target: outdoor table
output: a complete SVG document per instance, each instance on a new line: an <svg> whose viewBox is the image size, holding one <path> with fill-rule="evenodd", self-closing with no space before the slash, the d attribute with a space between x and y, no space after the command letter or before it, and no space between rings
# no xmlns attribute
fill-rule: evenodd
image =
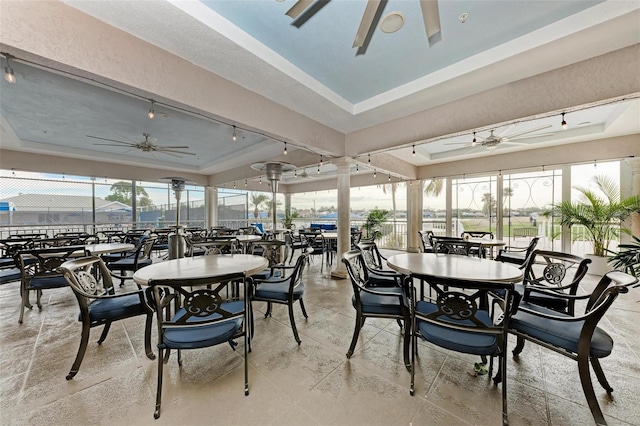
<svg viewBox="0 0 640 426"><path fill-rule="evenodd" d="M475 238L471 238L464 240L475 244L479 244L482 249L489 248L490 259L494 259L494 247L501 247L506 245L506 241L502 240L491 239Z"/></svg>
<svg viewBox="0 0 640 426"><path fill-rule="evenodd" d="M256 242L261 240L263 236L256 234L251 234L247 235L236 235L232 236L235 237L238 241L242 247L242 252L246 254L248 245L251 242Z"/></svg>

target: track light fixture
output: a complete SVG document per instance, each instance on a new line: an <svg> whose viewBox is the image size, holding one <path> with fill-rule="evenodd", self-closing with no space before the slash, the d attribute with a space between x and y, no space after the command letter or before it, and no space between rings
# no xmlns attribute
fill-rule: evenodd
<svg viewBox="0 0 640 426"><path fill-rule="evenodd" d="M262 184L262 177L260 177L259 180L259 184Z"/></svg>
<svg viewBox="0 0 640 426"><path fill-rule="evenodd" d="M567 122L565 120L565 114L563 111L562 115L562 119L561 126L563 130L566 130L568 126L567 127Z"/></svg>
<svg viewBox="0 0 640 426"><path fill-rule="evenodd" d="M356 163L356 173L360 172L359 171L359 165L360 164Z"/></svg>
<svg viewBox="0 0 640 426"><path fill-rule="evenodd" d="M287 149L287 144L288 143L284 142L284 150L283 154L286 155L288 154Z"/></svg>
<svg viewBox="0 0 640 426"><path fill-rule="evenodd" d="M245 179L245 183L244 186L247 187L247 183L248 185L247 179Z"/></svg>
<svg viewBox="0 0 640 426"><path fill-rule="evenodd" d="M594 169L598 168L597 167L597 160L594 160Z"/></svg>
<svg viewBox="0 0 640 426"><path fill-rule="evenodd" d="M414 158L416 154L415 147L415 143L412 147L412 155Z"/></svg>
<svg viewBox="0 0 640 426"><path fill-rule="evenodd" d="M477 144L476 133L474 130L473 134L472 147L475 147Z"/></svg>
<svg viewBox="0 0 640 426"><path fill-rule="evenodd" d="M295 169L294 172L294 178L297 178L298 177L297 173L297 169Z"/></svg>
<svg viewBox="0 0 640 426"><path fill-rule="evenodd" d="M236 127L237 126L233 125L232 141L237 141Z"/></svg>
<svg viewBox="0 0 640 426"><path fill-rule="evenodd" d="M233 187L235 190L236 188L236 183L234 180Z"/></svg>
<svg viewBox="0 0 640 426"><path fill-rule="evenodd" d="M8 83L13 84L15 84L17 80L16 79L14 72L10 64L10 60L14 57L10 55L5 53L4 55L6 56L7 64L5 67L5 79Z"/></svg>
<svg viewBox="0 0 640 426"><path fill-rule="evenodd" d="M150 108L147 115L149 119L154 119L155 115L154 106L155 101L152 99L150 99Z"/></svg>

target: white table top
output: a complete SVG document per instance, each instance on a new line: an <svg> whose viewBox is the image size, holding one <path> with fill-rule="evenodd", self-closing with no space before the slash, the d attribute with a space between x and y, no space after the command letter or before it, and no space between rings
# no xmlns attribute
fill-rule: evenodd
<svg viewBox="0 0 640 426"><path fill-rule="evenodd" d="M140 269L134 273L133 279L137 284L144 285L148 285L149 280L156 279L204 278L211 276L217 276L244 272L248 277L267 268L269 263L264 257L251 255L239 254L231 255L210 255L191 257L169 260L153 264Z"/></svg>
<svg viewBox="0 0 640 426"><path fill-rule="evenodd" d="M136 248L133 244L119 243L98 243L96 244L89 244L84 247L93 255L98 255L108 253L114 253L133 250Z"/></svg>
<svg viewBox="0 0 640 426"><path fill-rule="evenodd" d="M386 261L389 267L405 275L414 274L437 277L445 277L461 279L503 282L515 282L521 280L523 275L521 270L515 266L491 260L465 256L429 253L407 253L390 256Z"/></svg>
<svg viewBox="0 0 640 426"><path fill-rule="evenodd" d="M247 235L237 235L231 236L236 238L239 242L244 243L260 241L263 237L260 235L254 234L251 234Z"/></svg>
<svg viewBox="0 0 640 426"><path fill-rule="evenodd" d="M475 238L471 238L467 240L465 240L475 244L479 244L484 247L494 247L507 245L506 244L505 240L487 239Z"/></svg>

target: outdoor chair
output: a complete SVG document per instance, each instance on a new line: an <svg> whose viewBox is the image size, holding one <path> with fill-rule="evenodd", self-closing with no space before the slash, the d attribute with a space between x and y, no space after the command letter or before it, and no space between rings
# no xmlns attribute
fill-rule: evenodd
<svg viewBox="0 0 640 426"><path fill-rule="evenodd" d="M575 315L561 313L524 301L519 304L518 311L509 322L509 331L518 337L518 344L513 351L514 357L521 353L524 341L528 340L569 358L577 362L582 389L596 424L607 425L599 405L592 383L589 362L602 388L609 394L614 390L608 382L598 360L611 354L614 342L611 336L597 325L619 294L628 293L629 287L638 281L635 277L618 271L612 271L603 276L592 293L580 296L568 294L562 295L570 305L579 300L586 300L585 314ZM546 294L555 298L559 296L551 290L531 289L531 293Z"/></svg>
<svg viewBox="0 0 640 426"><path fill-rule="evenodd" d="M471 238L477 239L481 239L494 240L494 234L489 231L466 231L461 233L461 238L464 240L468 240ZM487 258L487 254L490 249L488 248L483 249L482 247L471 247L471 255L480 257Z"/></svg>
<svg viewBox="0 0 640 426"><path fill-rule="evenodd" d="M540 237L533 237L527 247L520 247L506 246L500 249L495 259L497 261L515 264L521 266L525 264L529 256L533 251L538 243Z"/></svg>
<svg viewBox="0 0 640 426"><path fill-rule="evenodd" d="M305 289L303 278L304 268L308 261L307 257L312 253L313 248L307 248L298 258L294 267L283 266L283 265L278 266L282 271L280 276L271 276L265 279L252 277L253 282L251 299L252 303L256 301L267 302L267 310L265 314L265 318L271 316L272 308L272 303L285 304L288 306L289 317L295 340L300 346L301 340L298 334L293 311L293 304L298 301L304 317L308 319L303 300ZM251 312L251 327L253 331L253 315ZM288 276L284 276L286 271L290 271Z"/></svg>
<svg viewBox="0 0 640 426"><path fill-rule="evenodd" d="M330 249L328 245L326 240L320 231L306 232L301 231L300 236L305 240L308 247L312 248L312 252L308 254L310 259L314 256L320 256L321 260L321 274L323 271L323 266L326 260L328 268L330 264Z"/></svg>
<svg viewBox="0 0 640 426"><path fill-rule="evenodd" d="M376 287L400 287L402 284L403 276L396 272L386 268L382 261L386 261L379 251L375 242L363 241L358 244L357 248L363 255L358 259L363 262L363 277L367 286Z"/></svg>
<svg viewBox="0 0 640 426"><path fill-rule="evenodd" d="M31 250L35 247L32 239L15 239L0 240L0 284L12 282L21 280L22 275L21 270L15 257L20 251ZM31 261L36 261L32 257Z"/></svg>
<svg viewBox="0 0 640 426"><path fill-rule="evenodd" d="M307 240L300 235L297 235L292 232L285 232L285 241L291 254L287 263L291 264L294 254L296 250L300 250L304 251L308 246Z"/></svg>
<svg viewBox="0 0 640 426"><path fill-rule="evenodd" d="M498 371L493 380L495 385L502 382L502 414L503 424L508 424L507 407L507 385L506 362L507 334L510 317L517 308L519 295L515 292L513 283L497 282L486 282L475 280L463 280L452 278L414 275L411 277L426 281L435 294L434 300L416 300L415 289L411 298L412 343L410 395L415 395L415 359L417 354L419 337L437 346L453 351L481 356L484 362L485 357L490 356L488 377L491 378L493 367L493 357L499 357ZM498 305L489 303L490 293L499 289L503 296ZM502 308L493 310L489 306Z"/></svg>
<svg viewBox="0 0 640 426"><path fill-rule="evenodd" d="M88 254L84 246L65 246L63 247L54 247L21 251L16 254L16 262L21 272L21 307L19 321L20 325L23 321L24 311L25 307L32 309L29 298L29 291L36 291L37 298L36 303L39 309L42 309L41 301L42 291L46 289L51 289L64 287L68 285L62 273L58 271L58 267L74 256L87 256Z"/></svg>
<svg viewBox="0 0 640 426"><path fill-rule="evenodd" d="M434 237L432 239L434 246L434 252L455 255L469 256L474 255L480 257L481 248L479 243L474 243L458 238Z"/></svg>
<svg viewBox="0 0 640 426"><path fill-rule="evenodd" d="M249 296L247 281L244 273L215 276L203 278L184 278L177 280L149 280L148 294L150 302L155 308L158 333L158 356L156 401L154 418L159 419L161 412L162 387L164 364L168 362L171 349L177 350L178 365L182 367L182 350L203 348L228 343L233 351L238 344L235 339L244 338L244 394L249 395L247 354L250 350L250 338L248 338L249 312L248 308ZM226 288L228 282L238 282L242 284L244 297L233 296L229 297Z"/></svg>
<svg viewBox="0 0 640 426"><path fill-rule="evenodd" d="M90 256L66 261L58 268L75 294L80 310L78 320L82 322L81 340L76 357L70 371L65 379L71 380L78 372L84 357L88 344L91 328L103 325L103 329L97 344L102 344L107 337L111 324L115 321L140 315L146 315L144 343L146 355L150 359L156 359L151 347L151 331L153 311L146 301L143 290L139 290L125 293L116 293L110 272L99 256Z"/></svg>
<svg viewBox="0 0 640 426"><path fill-rule="evenodd" d="M352 304L356 312L355 327L351 343L346 355L349 360L354 352L361 329L367 318L382 318L395 319L401 326L404 336L403 355L405 367L410 368L409 352L410 344L410 309L407 291L405 286L389 287L372 287L368 285L364 266L365 262L361 250L351 250L343 255L342 260L347 270L353 289Z"/></svg>
<svg viewBox="0 0 640 426"><path fill-rule="evenodd" d="M142 239L135 252L127 255L113 262L107 263L107 268L112 271L119 271L121 275L113 276L120 279L120 286L123 286L126 279L133 278L125 273L130 272L134 272L144 267L152 264L151 255L156 238L155 236L150 236Z"/></svg>
<svg viewBox="0 0 640 426"><path fill-rule="evenodd" d="M351 232L351 250L355 250L362 239L362 230L352 229Z"/></svg>
<svg viewBox="0 0 640 426"><path fill-rule="evenodd" d="M252 254L261 256L267 259L269 263L268 269L252 275L252 279L267 279L271 277L281 277L281 272L280 268L284 266L284 260L286 260L288 256L286 243L279 240L262 240L257 242L251 243L249 252Z"/></svg>
<svg viewBox="0 0 640 426"><path fill-rule="evenodd" d="M434 248L432 244L431 239L433 236L433 231L418 231L420 238L422 246L422 252L425 253L432 253L434 252Z"/></svg>

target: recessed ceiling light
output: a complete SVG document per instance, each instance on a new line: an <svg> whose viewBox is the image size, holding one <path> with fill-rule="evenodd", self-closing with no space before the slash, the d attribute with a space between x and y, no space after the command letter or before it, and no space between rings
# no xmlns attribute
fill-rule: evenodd
<svg viewBox="0 0 640 426"><path fill-rule="evenodd" d="M469 16L467 12L463 12L465 13L460 14L458 18L461 23L465 23Z"/></svg>
<svg viewBox="0 0 640 426"><path fill-rule="evenodd" d="M397 31L402 28L405 22L405 17L403 13L395 11L396 12L391 12L384 17L381 22L379 28L385 33L393 33Z"/></svg>

